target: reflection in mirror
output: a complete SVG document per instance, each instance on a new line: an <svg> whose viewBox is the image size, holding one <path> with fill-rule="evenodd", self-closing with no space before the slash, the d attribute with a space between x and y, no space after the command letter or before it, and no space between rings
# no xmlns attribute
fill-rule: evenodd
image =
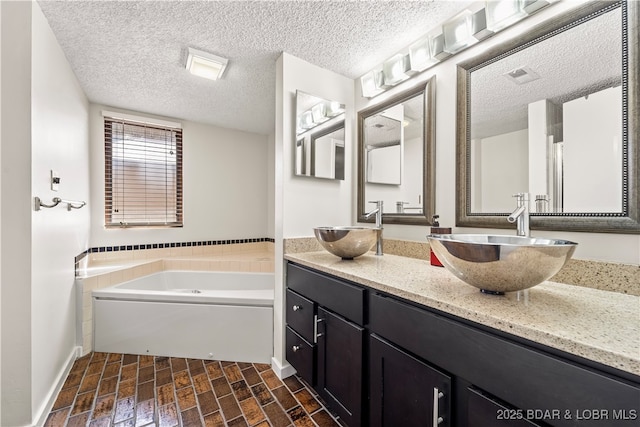
<svg viewBox="0 0 640 427"><path fill-rule="evenodd" d="M627 16L637 17L637 6L625 3L595 2L580 7L532 30L530 39L507 42L490 52L459 65L458 72L458 183L460 190L457 202L457 226L509 227L505 218L515 207L512 195L521 192L529 193L533 228L555 228L591 231L638 231L637 159L633 156L637 149L637 99L626 96L634 87L637 91L637 30L625 33Z"/></svg>
<svg viewBox="0 0 640 427"><path fill-rule="evenodd" d="M432 79L427 84L400 94L383 103L358 112L358 163L359 171L358 194L358 210L360 222L366 222L364 215L368 208L367 202L374 200L383 200L383 221L387 223L410 224L429 224L434 211L435 197L434 187L435 165L433 153L433 141L434 129L432 101L434 90Z"/></svg>
<svg viewBox="0 0 640 427"><path fill-rule="evenodd" d="M297 90L296 95L296 139L294 157L294 174L298 176L309 176L327 179L344 180L345 154L344 105L334 101L329 101Z"/></svg>
<svg viewBox="0 0 640 427"><path fill-rule="evenodd" d="M364 127L366 146L365 145L366 154L365 159L366 165L367 183L379 184L401 185L404 141L403 137L404 131L402 124L404 117L404 106L400 104L365 119Z"/></svg>

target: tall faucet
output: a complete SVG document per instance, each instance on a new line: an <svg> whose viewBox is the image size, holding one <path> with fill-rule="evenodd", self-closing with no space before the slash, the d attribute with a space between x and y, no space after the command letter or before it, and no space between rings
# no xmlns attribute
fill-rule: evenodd
<svg viewBox="0 0 640 427"><path fill-rule="evenodd" d="M513 195L516 199L517 207L507 218L508 222L513 223L517 221L516 225L517 229L517 235L520 236L530 237L529 212L529 193L518 193Z"/></svg>
<svg viewBox="0 0 640 427"><path fill-rule="evenodd" d="M376 249L376 255L381 256L383 255L382 232L382 221L383 205L383 201L379 200L380 201L371 201L368 203L375 203L377 207L363 216L367 219L376 214L375 221L375 226L380 229L377 236Z"/></svg>

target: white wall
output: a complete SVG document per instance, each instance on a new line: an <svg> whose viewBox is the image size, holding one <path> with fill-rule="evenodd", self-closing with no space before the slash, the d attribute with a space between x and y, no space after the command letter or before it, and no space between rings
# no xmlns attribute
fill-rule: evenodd
<svg viewBox="0 0 640 427"><path fill-rule="evenodd" d="M474 211L491 212L505 212L515 209L516 203L512 195L521 192L527 192L529 188L529 162L527 129L526 129L488 137L473 141L472 158L472 173L477 179L472 182L472 204ZM473 170L476 164L479 169L477 174ZM473 157L478 155L478 161Z"/></svg>
<svg viewBox="0 0 640 427"><path fill-rule="evenodd" d="M268 199L269 191L268 171L270 167L268 136L217 127L183 120L183 166L184 224L183 228L157 229L104 229L104 136L102 111L106 110L159 118L155 116L92 104L90 110L91 138L90 142L91 170L91 247L117 245L174 242L270 237L269 225L270 211ZM175 122L180 120L167 118Z"/></svg>
<svg viewBox="0 0 640 427"><path fill-rule="evenodd" d="M563 149L564 187L564 212L582 212L586 211L605 212L620 212L622 204L622 184L619 178L622 174L622 137L620 124L622 120L621 102L622 98L622 87L618 87L606 89L588 96L570 101L563 105L563 125L564 145Z"/></svg>
<svg viewBox="0 0 640 427"><path fill-rule="evenodd" d="M348 225L352 223L355 173L352 167L355 142L353 137L355 120L353 80L318 67L284 52L277 61L275 124L275 218L276 260L282 259L282 242L284 238L307 236L313 236L313 227L324 225ZM295 98L296 90L300 90L315 96L345 104L346 109L345 124L345 179L339 181L294 176L295 123ZM284 297L283 264L276 262L276 287L274 307L274 361L276 368L284 362L284 320L283 305Z"/></svg>
<svg viewBox="0 0 640 427"><path fill-rule="evenodd" d="M85 249L88 241L89 217L87 210L68 212L63 207L37 212L33 211L33 196L38 195L47 203L54 197L88 199L88 103L77 82L41 11L35 2L2 2L2 156L2 241L2 352L2 417L0 424L4 426L31 425L46 415L47 406L55 397L56 387L62 380L75 355L75 303L73 257ZM49 169L57 169L62 176L61 192L57 195L49 190Z"/></svg>
<svg viewBox="0 0 640 427"><path fill-rule="evenodd" d="M31 423L31 270L30 266L31 250L31 105L31 4L24 2L1 2L2 14L1 43L0 52L2 56L2 118L1 177L2 210L0 214L1 228L1 254L2 320L0 337L2 341L2 419L0 425L6 426L23 425Z"/></svg>
<svg viewBox="0 0 640 427"><path fill-rule="evenodd" d="M354 81L356 110L360 110L381 102L399 93L426 82L428 78L435 76L436 104L436 210L440 217L440 223L443 227L455 225L456 170L455 166L456 122L456 64L475 56L509 38L517 37L529 28L565 10L575 7L575 2L558 2L520 23L466 50L413 78L370 100L362 97L358 80ZM533 231L533 236L565 238L580 243L573 258L640 265L640 235L566 232L558 229L557 231ZM405 239L424 242L427 231L426 227L386 224L384 231L385 237ZM510 233L510 230L499 230L463 228L455 228L455 231L486 233ZM355 223L356 203L354 182L354 197L352 201ZM352 167L354 175L357 170L355 162Z"/></svg>
<svg viewBox="0 0 640 427"><path fill-rule="evenodd" d="M2 125L1 127L2 119L2 83L1 85L2 77L2 56L0 53L0 166L2 163ZM2 341L0 338L0 422L2 419L2 406L1 402L2 390ZM2 255L2 223L0 218L0 279L2 276L2 261L1 263ZM0 330L1 332L2 304L2 287L0 284ZM2 209L2 178L0 173L0 214ZM0 5L0 44L1 46L2 23L2 8ZM0 45L0 52L2 50Z"/></svg>
<svg viewBox="0 0 640 427"><path fill-rule="evenodd" d="M31 179L32 195L41 197L48 204L54 196L72 200L89 200L88 110L89 104L56 39L37 3L33 3L31 125ZM64 205L57 208L31 212L32 219L31 302L32 317L31 348L32 382L32 410L35 418L42 414L48 401L55 398L55 387L66 367L75 358L75 295L73 258L89 247L89 208L68 211ZM61 180L58 192L50 190L50 172L53 168L59 173Z"/></svg>

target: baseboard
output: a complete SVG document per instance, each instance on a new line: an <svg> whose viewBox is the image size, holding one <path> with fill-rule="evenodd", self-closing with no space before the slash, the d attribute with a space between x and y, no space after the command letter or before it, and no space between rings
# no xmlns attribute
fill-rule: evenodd
<svg viewBox="0 0 640 427"><path fill-rule="evenodd" d="M35 414L34 418L35 422L31 427L40 427L44 425L49 414L54 404L58 394L62 387L76 359L82 355L82 347L74 347L68 357L63 368L59 373L54 383L51 387L46 397L45 402Z"/></svg>
<svg viewBox="0 0 640 427"><path fill-rule="evenodd" d="M272 369L279 379L283 379L289 377L297 372L293 366L288 363L282 366L281 362L274 357L272 357L271 361L271 365Z"/></svg>

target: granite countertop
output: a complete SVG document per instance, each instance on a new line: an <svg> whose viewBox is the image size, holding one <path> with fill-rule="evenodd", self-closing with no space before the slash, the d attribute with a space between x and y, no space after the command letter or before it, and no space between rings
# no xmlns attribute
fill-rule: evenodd
<svg viewBox="0 0 640 427"><path fill-rule="evenodd" d="M370 253L349 261L343 260L323 251L285 254L286 259L405 299L557 349L640 376L640 297L631 295L551 282L544 282L526 291L509 293L499 296L482 294L477 288L468 285L443 268L430 265L428 261L392 255L376 256Z"/></svg>

